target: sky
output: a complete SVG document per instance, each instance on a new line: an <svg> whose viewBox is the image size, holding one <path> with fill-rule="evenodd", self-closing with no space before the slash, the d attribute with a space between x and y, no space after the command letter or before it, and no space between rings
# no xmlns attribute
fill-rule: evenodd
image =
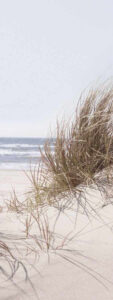
<svg viewBox="0 0 113 300"><path fill-rule="evenodd" d="M53 133L56 123L56 119L61 118L65 115L67 117L71 115L75 110L80 93L87 87L97 81L106 79L113 76L113 0L28 0L0 0L0 136L13 137L11 136L24 137L47 137L51 129Z"/></svg>

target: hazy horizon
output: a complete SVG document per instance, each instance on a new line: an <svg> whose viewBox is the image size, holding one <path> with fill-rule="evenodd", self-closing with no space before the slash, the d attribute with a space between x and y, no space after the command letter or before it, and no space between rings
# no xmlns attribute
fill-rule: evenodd
<svg viewBox="0 0 113 300"><path fill-rule="evenodd" d="M22 139L20 138L24 139L28 139L26 138L33 139L42 139L40 138L45 139L46 139L50 136L0 136L0 139L20 139L18 138ZM50 138L54 138L56 137L52 137Z"/></svg>
<svg viewBox="0 0 113 300"><path fill-rule="evenodd" d="M66 118L71 115L76 106L78 98L82 90L96 81L105 79L113 75L113 4L112 0L101 0L99 1L87 0L83 2L83 0L58 0L38 1L22 0L18 1L10 0L0 1L0 39L1 43L0 48L0 137L48 137L51 128L53 135L57 117L58 119L65 114Z"/></svg>

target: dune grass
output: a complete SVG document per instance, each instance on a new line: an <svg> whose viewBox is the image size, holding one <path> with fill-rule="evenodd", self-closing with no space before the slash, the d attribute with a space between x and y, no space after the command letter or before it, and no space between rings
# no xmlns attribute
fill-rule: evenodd
<svg viewBox="0 0 113 300"><path fill-rule="evenodd" d="M51 149L51 139L48 139L44 146L44 150L40 149L42 164L38 171L41 175L41 181L39 178L36 171L31 173L31 178L35 200L38 206L46 201L50 204L57 202L57 197L60 195L64 197L68 191L70 192L74 191L74 195L77 195L78 191L81 192L80 186L95 186L102 191L106 180L106 185L111 185L112 181L112 174L111 170L113 165L113 85L110 83L105 83L99 87L92 88L87 92L81 94L73 119L70 121L57 122L56 138L54 145L54 153ZM104 171L104 177L102 176Z"/></svg>
<svg viewBox="0 0 113 300"><path fill-rule="evenodd" d="M73 201L72 199L74 195L74 203L77 202L78 206L82 206L85 212L87 212L88 203L84 192L85 187L92 187L97 189L105 194L107 191L107 187L111 187L113 180L113 174L112 170L113 164L113 86L111 82L106 82L98 87L92 88L88 91L84 91L79 98L77 106L71 121L64 120L63 122L57 122L56 137L54 140L54 152L51 146L51 138L47 140L44 146L44 149L40 149L41 157L41 164L33 170L30 171L30 176L26 173L32 185L32 191L27 195L27 199L23 205L19 201L16 197L16 195L13 190L13 198L10 204L10 208L21 212L21 209L33 210L35 208L47 205L53 205L61 208L59 199L65 199L65 203L63 207L70 208ZM69 194L69 202L67 199Z"/></svg>
<svg viewBox="0 0 113 300"><path fill-rule="evenodd" d="M111 120L113 117L113 90L104 89L102 90L94 90L90 91L80 109L79 114L76 110L76 116L74 122L71 123L71 126L63 124L57 123L57 135L55 144L54 155L51 151L51 149L49 146L49 141L45 144L44 151L45 152L41 152L44 163L47 167L47 169L53 177L53 178L57 183L60 191L64 188L69 188L69 185L73 187L77 186L83 182L87 183L89 180L94 179L94 175L112 164L113 164L113 128Z"/></svg>
<svg viewBox="0 0 113 300"><path fill-rule="evenodd" d="M17 291L21 293L21 296L26 295L24 296L28 296L27 293L24 288L23 288L17 283L15 279L16 275L17 274L19 269L21 269L21 274L23 274L25 279L25 282L28 282L32 288L34 293L35 293L35 290L33 285L28 275L28 273L26 267L22 261L17 259L10 248L6 243L1 240L0 241L0 274L2 281L3 279L1 287L3 288L2 285L6 283L6 285L8 281L13 284Z"/></svg>

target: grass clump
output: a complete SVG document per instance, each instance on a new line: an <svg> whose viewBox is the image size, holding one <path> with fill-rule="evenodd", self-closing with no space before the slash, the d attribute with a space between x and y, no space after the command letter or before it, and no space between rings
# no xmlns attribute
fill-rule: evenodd
<svg viewBox="0 0 113 300"><path fill-rule="evenodd" d="M46 141L43 149L40 149L42 164L33 170L30 170L30 176L26 174L29 178L32 186L32 190L29 194L27 200L24 205L24 209L30 212L39 207L45 207L46 204L57 206L59 206L59 199L63 198L65 203L64 206L69 207L72 203L71 196L69 201L66 199L68 194L72 193L72 198L74 194L74 203L76 198L76 202L87 211L87 206L86 208L87 200L85 194L85 187L90 187L95 188L106 193L106 187L112 185L113 179L112 171L113 161L113 85L107 82L98 87L92 88L87 92L82 93L78 102L76 110L71 121L57 122L56 138L54 140L54 152L51 146L51 138ZM14 198L10 206L17 210L21 211L21 206L14 193Z"/></svg>
<svg viewBox="0 0 113 300"><path fill-rule="evenodd" d="M93 183L97 185L102 177L102 171L106 169L107 182L110 183L111 177L111 167L113 164L113 85L106 83L99 87L90 89L88 93L86 92L82 93L78 102L77 108L75 112L73 120L66 122L57 122L57 129L56 138L54 146L54 153L51 149L51 143L49 139L44 146L44 150L41 150L41 156L44 167L44 175L46 178L46 184L40 188L49 192L49 196L55 196L63 192L74 189L81 185L90 185ZM100 183L101 187L104 184Z"/></svg>

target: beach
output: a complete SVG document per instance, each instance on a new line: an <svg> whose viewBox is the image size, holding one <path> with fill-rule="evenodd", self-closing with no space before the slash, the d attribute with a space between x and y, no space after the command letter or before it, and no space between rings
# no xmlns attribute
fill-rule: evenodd
<svg viewBox="0 0 113 300"><path fill-rule="evenodd" d="M6 204L7 200L11 198L11 193L12 193L15 188L17 193L18 194L23 197L24 193L29 190L30 186L30 182L25 174L25 171L15 170L0 170L0 179L1 177L0 186L0 205L4 207L6 207Z"/></svg>
<svg viewBox="0 0 113 300"><path fill-rule="evenodd" d="M82 214L78 215L76 224L75 225L76 214L74 210L68 210L64 213L60 213L55 229L56 239L53 243L53 248L49 249L40 249L35 237L40 235L36 227L32 229L30 238L26 238L25 226L24 222L26 213L21 214L7 210L6 202L10 200L12 189L15 189L19 197L24 199L26 192L31 189L31 184L27 177L23 171L7 170L0 170L0 176L1 180L0 187L0 205L1 209L0 218L0 228L1 236L0 240L8 245L14 256L16 258L15 262L18 266L18 261L23 263L19 267L12 280L10 276L10 267L5 259L1 258L1 265L8 274L10 278L7 281L1 270L0 289L0 299L16 299L65 300L93 300L98 299L109 300L113 299L113 265L112 261L113 253L113 208L112 204L102 207L99 203L98 215L89 218ZM98 191L91 192L89 188L88 195L91 202L101 203L103 201ZM48 218L50 222L50 228L53 228L54 220L56 220L58 213L57 209L49 208L48 213ZM25 281L26 273L23 265L26 267L28 277Z"/></svg>
<svg viewBox="0 0 113 300"><path fill-rule="evenodd" d="M102 1L63 1L21 1L0 1L0 141L0 300L113 300L113 23L113 0Z"/></svg>

